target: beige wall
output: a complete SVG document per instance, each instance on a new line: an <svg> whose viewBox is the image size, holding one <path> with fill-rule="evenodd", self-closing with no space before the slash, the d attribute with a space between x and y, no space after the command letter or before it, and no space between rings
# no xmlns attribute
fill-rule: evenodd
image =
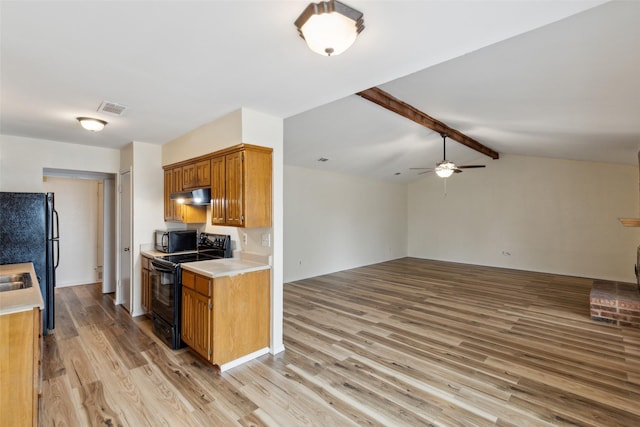
<svg viewBox="0 0 640 427"><path fill-rule="evenodd" d="M97 281L98 227L98 209L101 204L98 199L98 186L100 181L88 179L74 179L54 177L47 177L44 181L42 191L55 193L55 206L59 216L60 246L60 262L56 272L56 286L61 287L94 283Z"/></svg>
<svg viewBox="0 0 640 427"><path fill-rule="evenodd" d="M637 246L640 242L640 230L622 227L617 217L638 217L638 168L632 166L515 156L502 156L501 160L489 161L486 169L469 170L447 179L445 195L444 181L432 175L409 185L409 255L416 257L615 280L635 281L633 273Z"/></svg>
<svg viewBox="0 0 640 427"><path fill-rule="evenodd" d="M287 282L407 256L407 210L408 200L407 185L291 166L285 166L285 257L284 280Z"/></svg>
<svg viewBox="0 0 640 427"><path fill-rule="evenodd" d="M121 169L126 170L130 169L132 173L132 230L132 243L131 254L132 258L131 293L131 314L135 316L143 314L141 303L141 247L153 243L153 230L164 228L164 182L163 171L161 167L161 159L162 147L154 144L139 142L133 142L123 149L122 164Z"/></svg>
<svg viewBox="0 0 640 427"><path fill-rule="evenodd" d="M207 154L235 145L248 141L243 141L242 128L242 122L243 110L237 110L223 117L201 126L163 145L162 150L162 165L166 165L174 163Z"/></svg>

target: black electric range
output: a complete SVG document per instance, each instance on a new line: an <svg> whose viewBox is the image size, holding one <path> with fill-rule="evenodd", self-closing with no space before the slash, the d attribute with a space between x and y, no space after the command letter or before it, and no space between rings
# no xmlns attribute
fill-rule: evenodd
<svg viewBox="0 0 640 427"><path fill-rule="evenodd" d="M151 286L152 290L151 307L154 333L161 338L174 350L184 346L181 339L181 264L185 263L232 257L232 252L230 236L206 233L201 233L198 239L198 251L172 255L158 256L151 261Z"/></svg>

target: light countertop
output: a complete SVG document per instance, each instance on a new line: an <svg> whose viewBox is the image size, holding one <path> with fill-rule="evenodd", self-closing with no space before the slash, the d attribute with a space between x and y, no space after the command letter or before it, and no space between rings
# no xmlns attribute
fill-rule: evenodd
<svg viewBox="0 0 640 427"><path fill-rule="evenodd" d="M270 265L266 262L241 258L226 258L219 259L186 263L180 264L183 269L205 276L213 278L227 276L232 276L262 270L270 269Z"/></svg>
<svg viewBox="0 0 640 427"><path fill-rule="evenodd" d="M14 264L0 265L0 275L10 275L28 272L30 273L33 286L29 288L0 292L0 315L30 310L36 307L43 309L44 305L38 280L32 263L23 263L19 264Z"/></svg>

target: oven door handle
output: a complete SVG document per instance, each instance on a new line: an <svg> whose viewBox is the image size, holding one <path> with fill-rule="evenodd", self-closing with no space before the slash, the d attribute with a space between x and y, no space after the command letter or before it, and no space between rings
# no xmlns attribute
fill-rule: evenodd
<svg viewBox="0 0 640 427"><path fill-rule="evenodd" d="M168 273L172 273L176 270L174 268L166 267L167 266L157 264L152 260L151 264L152 264L153 269L162 272Z"/></svg>

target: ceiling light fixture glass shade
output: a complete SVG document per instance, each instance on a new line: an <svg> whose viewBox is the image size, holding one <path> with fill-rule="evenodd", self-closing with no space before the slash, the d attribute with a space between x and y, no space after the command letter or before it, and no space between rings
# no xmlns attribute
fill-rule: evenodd
<svg viewBox="0 0 640 427"><path fill-rule="evenodd" d="M454 172L455 171L455 167L454 163L445 160L445 161L438 163L435 169L435 173L440 177L443 178L447 178L451 176Z"/></svg>
<svg viewBox="0 0 640 427"><path fill-rule="evenodd" d="M363 14L356 10L344 4L334 0L309 4L295 22L300 35L304 39L311 50L325 56L332 56L339 55L350 47L355 41L358 34L364 29Z"/></svg>
<svg viewBox="0 0 640 427"><path fill-rule="evenodd" d="M102 131L108 123L105 121L98 119L86 117L77 117L77 119L83 128L90 131L97 132Z"/></svg>

